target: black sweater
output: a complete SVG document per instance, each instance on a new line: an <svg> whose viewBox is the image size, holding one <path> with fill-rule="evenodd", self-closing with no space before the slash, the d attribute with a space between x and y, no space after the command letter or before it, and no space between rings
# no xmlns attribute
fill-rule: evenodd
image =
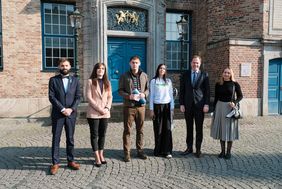
<svg viewBox="0 0 282 189"><path fill-rule="evenodd" d="M243 95L240 86L237 82L229 81L224 81L224 82L221 86L220 83L216 83L215 88L215 94L214 104L214 108L218 100L224 102L231 102L231 101L235 103L235 104L239 102L243 97ZM230 99L232 98L233 91L233 87L235 84L235 92L236 94L234 98L236 99Z"/></svg>

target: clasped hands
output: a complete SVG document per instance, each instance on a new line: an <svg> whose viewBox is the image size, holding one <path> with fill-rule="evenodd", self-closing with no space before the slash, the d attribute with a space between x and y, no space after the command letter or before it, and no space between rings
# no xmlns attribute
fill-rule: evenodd
<svg viewBox="0 0 282 189"><path fill-rule="evenodd" d="M105 107L102 111L101 114L104 115L108 113L110 111L109 108Z"/></svg>
<svg viewBox="0 0 282 189"><path fill-rule="evenodd" d="M143 93L139 93L141 94L132 94L129 96L130 100L138 101L142 98L145 98L145 94Z"/></svg>
<svg viewBox="0 0 282 189"><path fill-rule="evenodd" d="M66 108L64 109L66 110L62 111L62 114L68 117L69 116L70 116L73 111L74 110L70 108Z"/></svg>
<svg viewBox="0 0 282 189"><path fill-rule="evenodd" d="M233 108L235 107L235 103L233 102L229 102L229 106Z"/></svg>

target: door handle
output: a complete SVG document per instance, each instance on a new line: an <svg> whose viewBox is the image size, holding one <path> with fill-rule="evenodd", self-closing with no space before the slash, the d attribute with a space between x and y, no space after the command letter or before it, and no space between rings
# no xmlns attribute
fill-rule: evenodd
<svg viewBox="0 0 282 189"><path fill-rule="evenodd" d="M282 86L280 86L280 90L282 90Z"/></svg>
<svg viewBox="0 0 282 189"><path fill-rule="evenodd" d="M117 74L120 72L117 70L116 69L114 73Z"/></svg>

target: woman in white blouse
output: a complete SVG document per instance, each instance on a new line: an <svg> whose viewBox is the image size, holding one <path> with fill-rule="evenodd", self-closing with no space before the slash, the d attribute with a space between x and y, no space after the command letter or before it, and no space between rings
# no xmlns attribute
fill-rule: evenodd
<svg viewBox="0 0 282 189"><path fill-rule="evenodd" d="M166 78L166 64L160 64L157 69L155 77L150 81L150 115L153 121L154 129L155 144L154 153L155 156L164 156L168 158L172 158L172 146L173 148L172 140L171 123L174 110L173 90L172 83L170 79Z"/></svg>

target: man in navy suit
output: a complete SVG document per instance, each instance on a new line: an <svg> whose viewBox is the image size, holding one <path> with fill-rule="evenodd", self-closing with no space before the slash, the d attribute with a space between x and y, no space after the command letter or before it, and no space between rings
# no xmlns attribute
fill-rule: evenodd
<svg viewBox="0 0 282 189"><path fill-rule="evenodd" d="M210 91L208 74L206 72L200 71L201 61L201 56L194 55L191 64L191 70L189 70L182 75L180 82L180 94L179 99L181 112L183 112L185 116L187 132L186 141L187 148L183 153L184 156L193 152L193 123L195 120L196 136L196 151L195 155L199 158L201 154L201 146L203 138L203 129L204 113L207 113L209 111L210 95Z"/></svg>
<svg viewBox="0 0 282 189"><path fill-rule="evenodd" d="M80 167L79 163L74 162L74 158L73 154L74 150L74 135L75 127L77 112L77 107L80 101L80 91L79 80L75 77L69 75L71 67L70 62L65 58L63 58L58 61L59 66L60 74L50 78L49 83L49 100L52 105L52 111L51 115L52 123L52 165L49 172L53 175L57 173L59 168L60 159L59 155L60 141L61 136L63 127L65 128L66 138L66 147L67 155L68 167L74 170L78 170Z"/></svg>

